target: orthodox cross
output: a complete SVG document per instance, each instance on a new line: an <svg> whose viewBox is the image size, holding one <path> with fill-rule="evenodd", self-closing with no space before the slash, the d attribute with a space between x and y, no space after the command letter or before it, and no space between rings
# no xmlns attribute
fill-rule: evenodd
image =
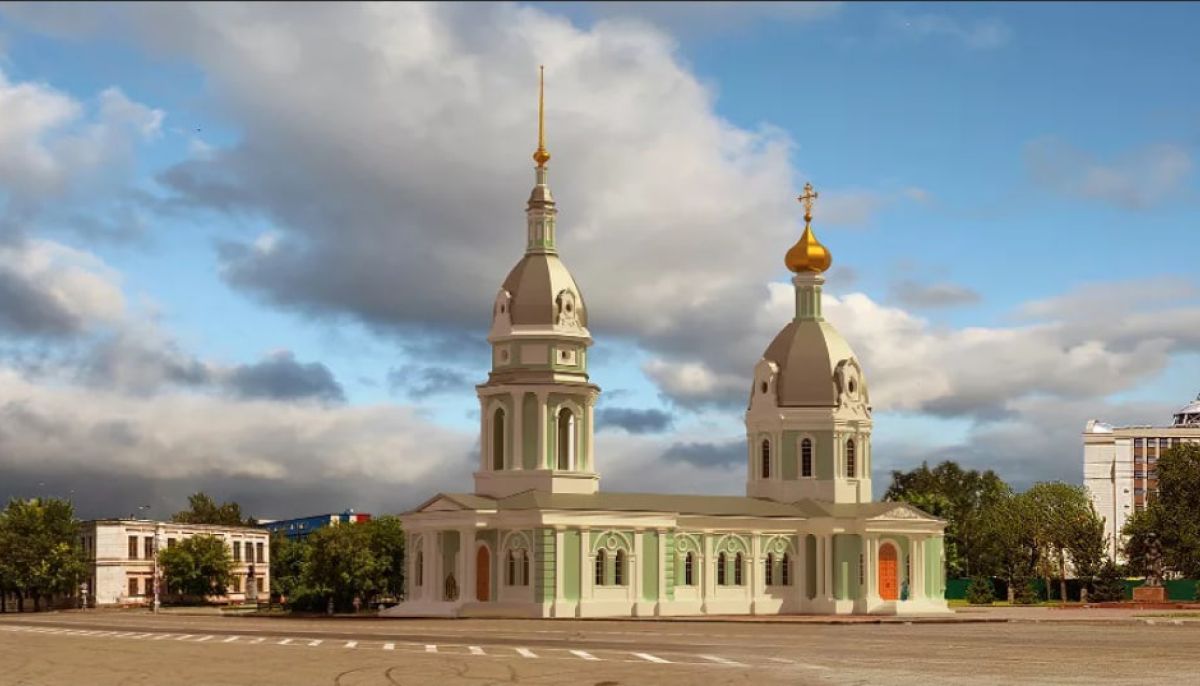
<svg viewBox="0 0 1200 686"><path fill-rule="evenodd" d="M805 222L811 222L813 205L819 194L814 191L812 184L809 182L805 184L803 193L797 198L803 205L805 209Z"/></svg>

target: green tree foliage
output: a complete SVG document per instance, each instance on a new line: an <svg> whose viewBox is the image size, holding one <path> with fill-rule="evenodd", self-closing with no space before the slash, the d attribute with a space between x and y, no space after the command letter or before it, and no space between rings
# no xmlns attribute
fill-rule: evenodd
<svg viewBox="0 0 1200 686"><path fill-rule="evenodd" d="M1123 600L1125 589L1124 580L1118 567L1110 560L1105 559L1101 564L1092 585L1090 600L1097 602L1111 602Z"/></svg>
<svg viewBox="0 0 1200 686"><path fill-rule="evenodd" d="M211 497L201 491L189 496L189 508L174 514L171 520L178 523L222 525L229 526L256 526L257 522L253 517L243 516L239 503L229 502L218 505Z"/></svg>
<svg viewBox="0 0 1200 686"><path fill-rule="evenodd" d="M1098 518L1091 504L1090 498L1084 486L1055 482L1043 482L1036 484L1020 496L1026 501L1034 546L1036 550L1038 572L1045 579L1047 597L1050 595L1051 577L1057 574L1059 581L1059 599L1066 601L1067 557L1083 531L1094 531ZM1101 524L1101 545L1103 545ZM1084 562L1094 563L1093 559Z"/></svg>
<svg viewBox="0 0 1200 686"><path fill-rule="evenodd" d="M201 601L207 597L225 595L232 580L233 563L230 552L223 539L207 535L198 535L179 541L176 545L158 552L158 563L168 592L190 601Z"/></svg>
<svg viewBox="0 0 1200 686"><path fill-rule="evenodd" d="M1161 550L1161 562L1167 571L1172 571L1186 578L1200 578L1200 514L1200 458L1200 445L1182 444L1164 452L1157 461L1158 492L1145 509L1130 518L1123 532L1126 538L1126 553L1131 568L1142 574L1149 572L1150 552L1154 546Z"/></svg>
<svg viewBox="0 0 1200 686"><path fill-rule="evenodd" d="M302 543L280 544L280 549L290 562L285 564L285 573L293 574L291 591L297 602L288 604L313 609L331 601L338 611L350 611L353 607L353 599L358 598L364 607L380 597L398 597L403 585L405 552L404 534L399 519L391 516L382 516L364 523L330 526L315 531ZM297 565L301 571L298 577L293 575Z"/></svg>
<svg viewBox="0 0 1200 686"><path fill-rule="evenodd" d="M86 562L78 543L79 525L70 502L61 498L23 500L13 498L0 516L0 587L17 595L22 608L26 598L33 598L35 609L40 609L42 600L56 595L74 593L86 572Z"/></svg>
<svg viewBox="0 0 1200 686"><path fill-rule="evenodd" d="M953 576L969 576L989 571L979 566L978 559L986 542L981 530L983 511L1010 492L1010 488L992 471L963 470L956 462L946 461L931 469L924 463L918 468L907 472L893 471L891 483L884 496L885 500L907 502L933 515L946 520L945 550L948 573Z"/></svg>
<svg viewBox="0 0 1200 686"><path fill-rule="evenodd" d="M381 594L395 598L402 592L404 580L405 546L404 532L399 517L385 515L355 526L365 526L370 536L370 548L380 561L379 587Z"/></svg>
<svg viewBox="0 0 1200 686"><path fill-rule="evenodd" d="M971 605L991 605L995 598L995 590L993 582L989 577L982 576L972 577L966 591L966 598Z"/></svg>
<svg viewBox="0 0 1200 686"><path fill-rule="evenodd" d="M308 546L301 542L291 540L281 533L275 533L270 539L270 571L272 592L284 598L294 598L300 593L303 586L303 576Z"/></svg>
<svg viewBox="0 0 1200 686"><path fill-rule="evenodd" d="M981 512L978 531L981 541L978 549L977 564L991 575L1004 579L1008 586L1008 599L1011 603L1023 592L1036 567L1038 552L1034 535L1033 515L1028 500L1017 494L1010 493L991 503Z"/></svg>

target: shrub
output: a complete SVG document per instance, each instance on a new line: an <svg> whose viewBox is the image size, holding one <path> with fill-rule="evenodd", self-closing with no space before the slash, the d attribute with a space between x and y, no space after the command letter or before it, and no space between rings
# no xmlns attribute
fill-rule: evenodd
<svg viewBox="0 0 1200 686"><path fill-rule="evenodd" d="M991 605L995 598L995 589L991 579L982 575L972 578L966 590L966 598L969 603L973 605Z"/></svg>
<svg viewBox="0 0 1200 686"><path fill-rule="evenodd" d="M1107 602L1120 601L1124 599L1125 587L1120 571L1111 560L1106 560L1101 566L1096 578L1093 582L1089 600L1096 602Z"/></svg>

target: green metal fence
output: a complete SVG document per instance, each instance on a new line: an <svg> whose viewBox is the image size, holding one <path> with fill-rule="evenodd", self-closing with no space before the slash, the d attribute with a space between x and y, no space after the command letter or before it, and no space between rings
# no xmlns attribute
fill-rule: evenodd
<svg viewBox="0 0 1200 686"><path fill-rule="evenodd" d="M1197 580L1179 579L1164 582L1168 601L1176 602L1197 601ZM966 598L966 591L971 579L965 578L947 579L945 595L946 600L962 600ZM1057 580L1052 580L1048 593L1043 579L1036 579L1031 582L1038 600L1060 600L1060 587ZM1082 584L1078 579L1068 579L1067 598L1071 601L1079 601ZM992 579L998 601L1007 597L1007 586L1001 579ZM1143 579L1129 580L1125 580L1125 599L1132 599L1132 589L1145 583Z"/></svg>

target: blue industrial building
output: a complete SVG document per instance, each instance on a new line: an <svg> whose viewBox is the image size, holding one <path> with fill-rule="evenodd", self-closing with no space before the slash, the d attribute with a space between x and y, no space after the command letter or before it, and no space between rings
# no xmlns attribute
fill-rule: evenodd
<svg viewBox="0 0 1200 686"><path fill-rule="evenodd" d="M268 530L271 534L282 533L290 539L295 540L302 540L314 531L327 526L345 523L359 523L369 521L372 515L366 513L356 513L353 509L340 513L333 513L279 520L260 521L260 526Z"/></svg>

